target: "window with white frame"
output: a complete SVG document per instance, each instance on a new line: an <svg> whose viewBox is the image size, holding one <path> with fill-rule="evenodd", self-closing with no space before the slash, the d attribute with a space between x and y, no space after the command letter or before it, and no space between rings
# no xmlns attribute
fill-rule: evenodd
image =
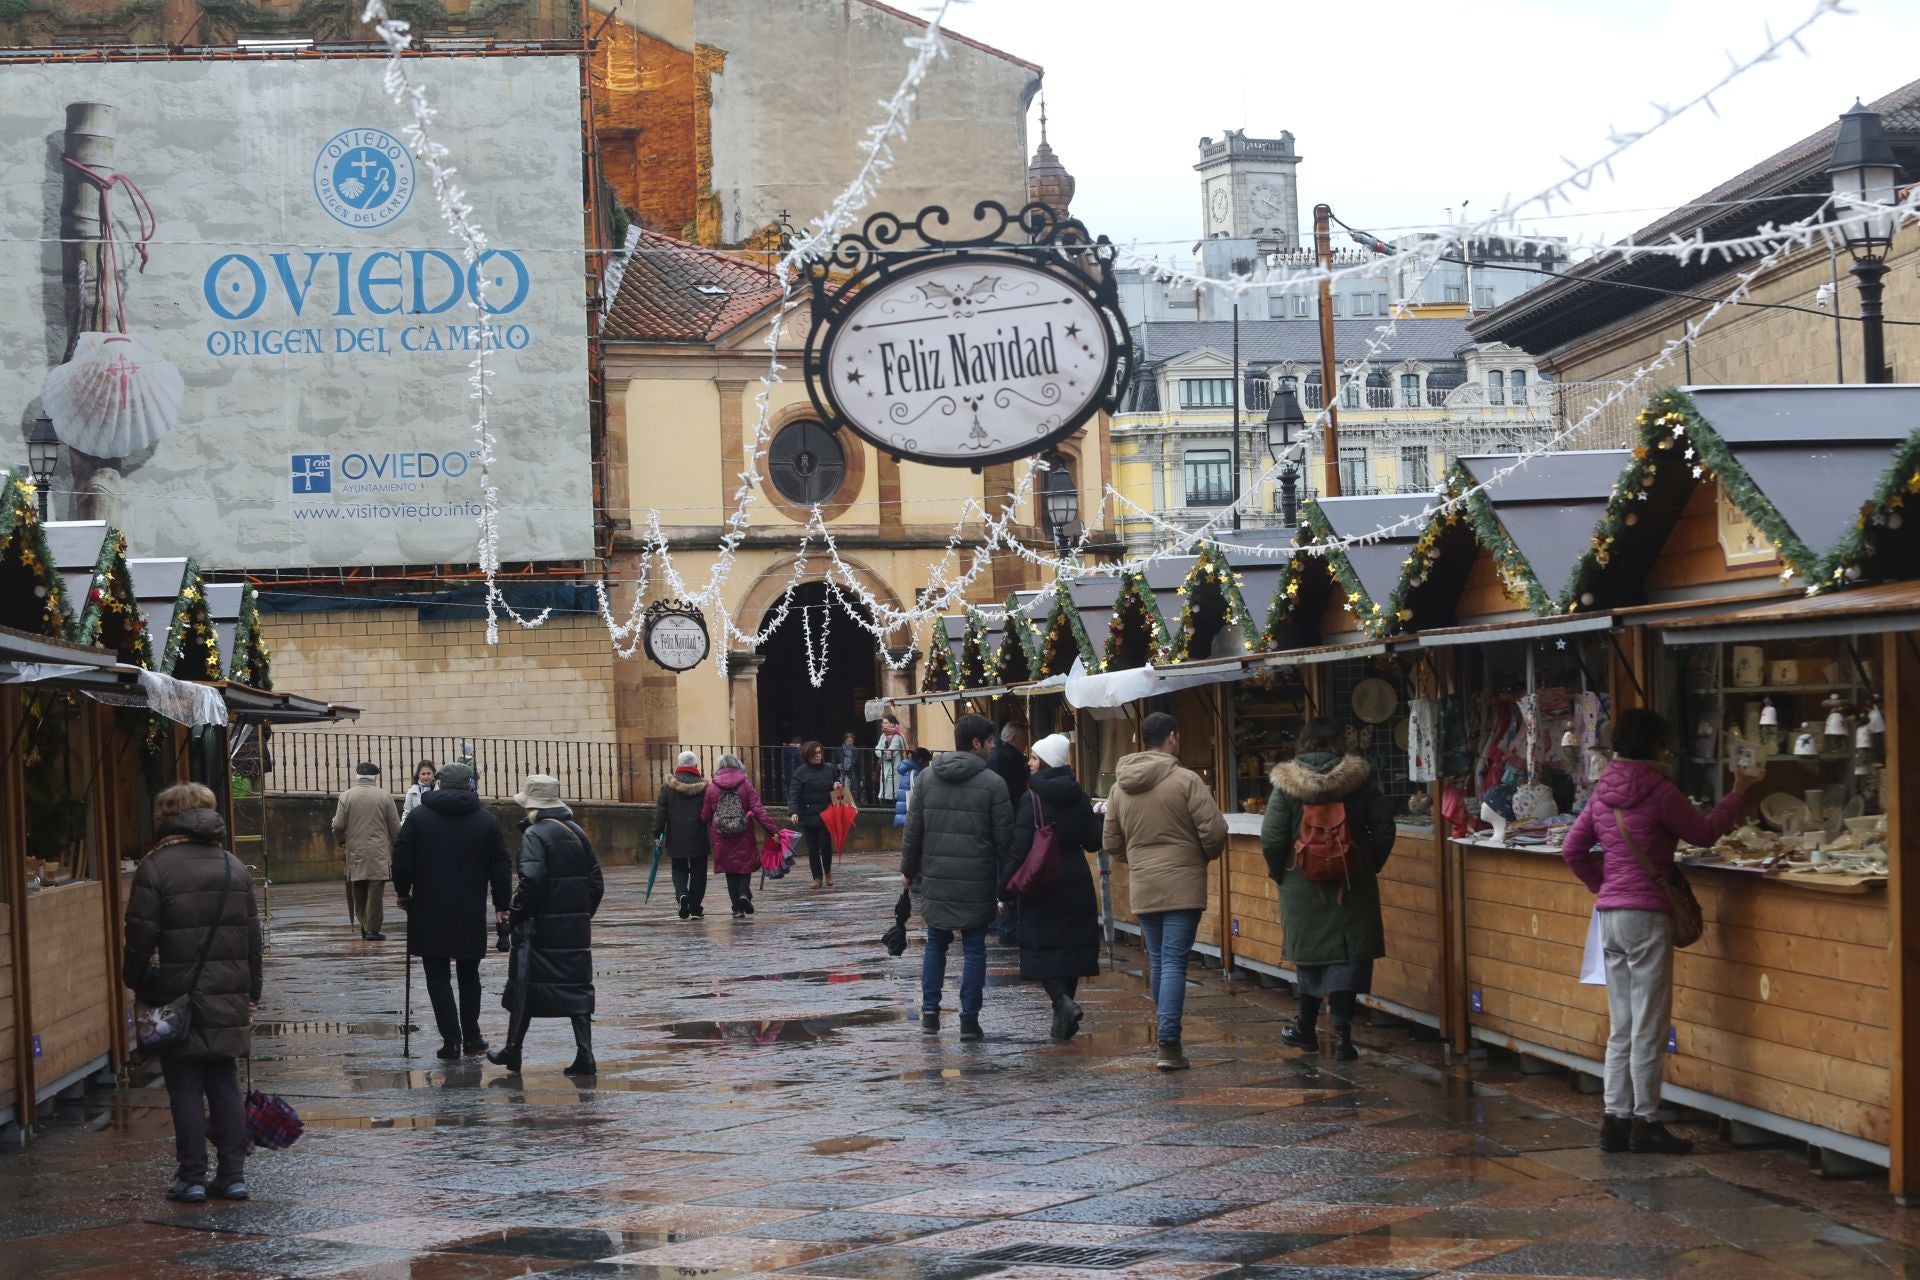
<svg viewBox="0 0 1920 1280"><path fill-rule="evenodd" d="M1339 463L1342 493L1349 496L1366 494L1370 489L1370 481L1368 453L1364 446L1341 446Z"/></svg>
<svg viewBox="0 0 1920 1280"><path fill-rule="evenodd" d="M1183 463L1186 506L1221 506L1232 502L1231 454L1226 450L1189 450L1183 454Z"/></svg>
<svg viewBox="0 0 1920 1280"><path fill-rule="evenodd" d="M1425 448L1420 446L1402 446L1400 452L1400 483L1404 491L1425 491L1431 488L1430 463L1429 456Z"/></svg>
<svg viewBox="0 0 1920 1280"><path fill-rule="evenodd" d="M1294 296L1293 302L1294 314L1297 317L1306 317L1310 314L1309 299L1303 294Z"/></svg>
<svg viewBox="0 0 1920 1280"><path fill-rule="evenodd" d="M1361 389L1359 380L1347 374L1342 380L1342 406L1349 409L1358 409L1361 405Z"/></svg>
<svg viewBox="0 0 1920 1280"><path fill-rule="evenodd" d="M1182 408L1223 408L1232 406L1233 382L1232 378L1183 378L1179 384L1179 403Z"/></svg>
<svg viewBox="0 0 1920 1280"><path fill-rule="evenodd" d="M1527 373L1523 370L1512 370L1509 376L1510 397L1511 403L1517 406L1523 406L1527 404Z"/></svg>
<svg viewBox="0 0 1920 1280"><path fill-rule="evenodd" d="M1420 379L1417 373L1407 373L1400 376L1401 400L1402 408L1419 408L1421 403Z"/></svg>
<svg viewBox="0 0 1920 1280"><path fill-rule="evenodd" d="M1492 405L1502 405L1506 404L1505 387L1505 377L1503 371L1497 370L1490 370L1487 375L1488 402Z"/></svg>
<svg viewBox="0 0 1920 1280"><path fill-rule="evenodd" d="M1357 316L1370 316L1373 312L1373 303L1370 295L1361 294L1352 296L1352 315Z"/></svg>

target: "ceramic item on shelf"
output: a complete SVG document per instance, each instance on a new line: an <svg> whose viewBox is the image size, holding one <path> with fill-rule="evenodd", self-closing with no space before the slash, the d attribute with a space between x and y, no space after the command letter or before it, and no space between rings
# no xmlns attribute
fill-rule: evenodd
<svg viewBox="0 0 1920 1280"><path fill-rule="evenodd" d="M1814 788L1806 790L1803 794L1803 802L1806 808L1809 822L1816 824L1822 821L1825 804L1825 793L1823 788Z"/></svg>
<svg viewBox="0 0 1920 1280"><path fill-rule="evenodd" d="M1809 724L1803 724L1793 743L1793 755L1801 757L1817 757L1819 753L1818 741Z"/></svg>
<svg viewBox="0 0 1920 1280"><path fill-rule="evenodd" d="M1868 724L1863 722L1854 731L1854 745L1856 749L1870 751L1873 747L1873 732Z"/></svg>
<svg viewBox="0 0 1920 1280"><path fill-rule="evenodd" d="M1798 662L1794 660L1776 660L1771 664L1769 682L1774 685L1794 685L1799 683L1800 675Z"/></svg>
<svg viewBox="0 0 1920 1280"><path fill-rule="evenodd" d="M1352 697L1352 705L1357 718L1369 724L1383 723L1393 716L1399 704L1398 693L1391 684L1379 678L1369 678L1356 685Z"/></svg>
<svg viewBox="0 0 1920 1280"><path fill-rule="evenodd" d="M1431 811L1431 797L1427 791L1418 791L1408 798L1408 812L1410 816L1423 817L1428 816Z"/></svg>
<svg viewBox="0 0 1920 1280"><path fill-rule="evenodd" d="M1874 734L1884 734L1887 729L1882 711L1877 701L1872 705L1867 722L1867 729Z"/></svg>
<svg viewBox="0 0 1920 1280"><path fill-rule="evenodd" d="M1867 829L1881 821L1879 817L1864 817L1865 801L1863 796L1855 795L1847 800L1841 810L1843 822L1849 830L1857 831ZM1868 827L1857 827L1859 823L1869 824Z"/></svg>
<svg viewBox="0 0 1920 1280"><path fill-rule="evenodd" d="M1790 824L1804 825L1807 817L1806 807L1803 800L1786 792L1777 792L1766 797L1759 803L1760 816L1770 825L1784 832Z"/></svg>
<svg viewBox="0 0 1920 1280"><path fill-rule="evenodd" d="M1762 727L1778 727L1780 723L1779 711L1770 697L1764 699L1759 715L1758 725Z"/></svg>
<svg viewBox="0 0 1920 1280"><path fill-rule="evenodd" d="M1756 646L1737 646L1732 647L1732 682L1735 687L1757 687L1766 683L1766 668L1763 648Z"/></svg>

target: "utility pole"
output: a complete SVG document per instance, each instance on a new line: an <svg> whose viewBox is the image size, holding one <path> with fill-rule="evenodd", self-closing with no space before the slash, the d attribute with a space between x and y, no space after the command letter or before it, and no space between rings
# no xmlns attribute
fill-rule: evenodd
<svg viewBox="0 0 1920 1280"><path fill-rule="evenodd" d="M1319 306L1324 424L1322 432L1323 475L1321 493L1323 497L1337 497L1341 495L1337 411L1338 387L1336 382L1337 366L1332 309L1332 292L1329 274L1332 264L1330 225L1332 215L1329 205L1317 204L1314 209L1314 235L1317 258L1322 274L1319 286Z"/></svg>
<svg viewBox="0 0 1920 1280"><path fill-rule="evenodd" d="M1239 331L1239 303L1235 301L1232 312L1232 363L1233 367L1232 414L1232 465L1233 471L1231 528L1237 532L1241 527L1240 503L1242 478L1241 439L1241 403Z"/></svg>

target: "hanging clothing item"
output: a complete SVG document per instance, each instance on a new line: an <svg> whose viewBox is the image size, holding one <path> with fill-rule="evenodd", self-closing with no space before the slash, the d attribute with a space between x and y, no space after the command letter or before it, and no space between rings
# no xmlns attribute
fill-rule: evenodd
<svg viewBox="0 0 1920 1280"><path fill-rule="evenodd" d="M1441 747L1439 700L1430 698L1414 698L1409 704L1408 741L1408 779L1414 783L1430 783L1438 779L1438 759Z"/></svg>

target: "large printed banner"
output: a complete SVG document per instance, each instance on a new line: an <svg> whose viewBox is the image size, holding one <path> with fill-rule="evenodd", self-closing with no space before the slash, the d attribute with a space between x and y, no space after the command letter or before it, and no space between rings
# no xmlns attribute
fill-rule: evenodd
<svg viewBox="0 0 1920 1280"><path fill-rule="evenodd" d="M441 221L427 172L402 145L400 112L383 94L380 62L363 59L10 65L0 117L0 461L20 462L35 419L50 418L63 447L54 517L112 517L144 555L195 555L205 567L253 569L475 561L481 498L468 373L483 332L471 300L482 291L492 324L492 407L503 560L582 559L593 551L584 300L579 61L571 56L409 60L439 114L434 127L493 247L470 268Z"/></svg>

